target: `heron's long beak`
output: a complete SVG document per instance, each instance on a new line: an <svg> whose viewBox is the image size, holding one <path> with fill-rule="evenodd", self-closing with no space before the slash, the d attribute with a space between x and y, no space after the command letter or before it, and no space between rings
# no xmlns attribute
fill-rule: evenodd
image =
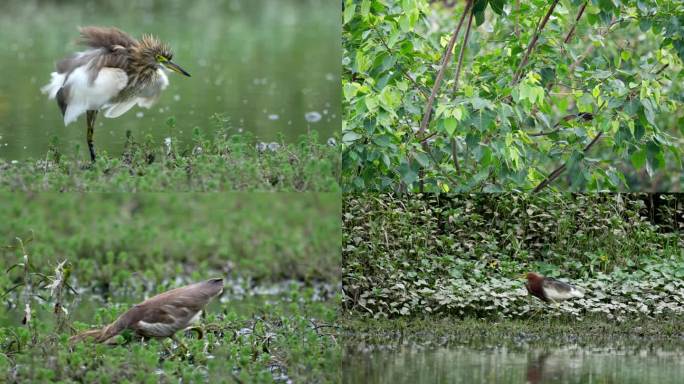
<svg viewBox="0 0 684 384"><path fill-rule="evenodd" d="M191 77L191 75L178 65L174 63L171 61L167 61L163 63L164 66L173 71L184 75L188 77Z"/></svg>

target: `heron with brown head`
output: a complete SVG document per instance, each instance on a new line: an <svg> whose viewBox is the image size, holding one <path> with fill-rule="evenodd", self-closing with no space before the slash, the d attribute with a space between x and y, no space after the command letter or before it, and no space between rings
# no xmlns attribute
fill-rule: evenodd
<svg viewBox="0 0 684 384"><path fill-rule="evenodd" d="M171 71L190 77L189 73L172 61L173 54L169 46L152 35L144 35L139 41L117 28L91 27L80 28L81 41L87 48L58 62L56 66L56 71L51 73L51 82L41 89L51 99L56 99L63 116L65 125L72 123L82 114L86 112L87 140L91 160L95 162L96 156L93 142L94 126L98 111L103 110L106 118L117 118L136 105L149 108L157 101L161 93L169 84L166 72Z"/></svg>
<svg viewBox="0 0 684 384"><path fill-rule="evenodd" d="M71 337L70 342L75 342L90 338L97 342L110 343L114 337L127 329L133 330L137 336L151 338L171 338L175 340L174 333L187 328L198 319L203 309L212 298L219 295L223 290L223 279L217 278L181 287L159 294L136 305L121 315L112 323L100 329L89 330Z"/></svg>

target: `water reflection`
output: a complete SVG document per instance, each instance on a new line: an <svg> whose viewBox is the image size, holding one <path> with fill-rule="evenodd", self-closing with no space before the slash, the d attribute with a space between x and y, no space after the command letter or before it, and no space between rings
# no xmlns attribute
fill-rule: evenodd
<svg viewBox="0 0 684 384"><path fill-rule="evenodd" d="M126 130L131 130L135 137L142 138L149 134L161 145L165 137L179 138L181 144L188 142L196 126L209 133L215 126L210 117L216 113L223 113L234 130L254 133L260 141L280 141L280 134L288 142L309 131L317 131L323 142L340 129L340 31L339 2L325 0L199 0L191 2L176 0L152 0L121 2L113 0L87 1L5 0L0 5L0 25L4 26L0 38L0 67L4 68L0 82L0 157L10 160L44 156L52 137L58 137L61 150L73 153L77 144L85 155L85 123L83 118L65 128L57 105L41 94L39 88L48 82L55 61L76 50L77 27L83 25L116 26L136 37L144 33L154 33L172 46L175 60L194 76L188 80L170 76L170 86L151 110L135 108L117 119L98 119L95 133L98 149L118 154L124 146ZM173 115L176 124L166 124Z"/></svg>
<svg viewBox="0 0 684 384"><path fill-rule="evenodd" d="M595 348L574 345L561 348L514 348L499 347L484 349L473 349L464 347L429 349L406 348L396 351L377 350L366 353L351 352L346 354L343 369L343 383L386 383L390 384L409 383L560 383L568 384L591 383L682 383L684 376L684 349L664 349L655 347Z"/></svg>

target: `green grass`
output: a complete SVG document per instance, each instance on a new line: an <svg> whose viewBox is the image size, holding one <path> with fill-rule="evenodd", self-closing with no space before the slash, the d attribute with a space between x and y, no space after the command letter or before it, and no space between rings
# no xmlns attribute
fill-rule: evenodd
<svg viewBox="0 0 684 384"><path fill-rule="evenodd" d="M340 273L339 247L340 241L340 195L335 193L235 193L160 194L73 194L45 193L33 195L5 193L0 195L0 226L0 244L15 246L17 237L34 240L26 246L32 262L43 274L51 273L58 262L66 259L71 263L73 275L80 285L106 282L111 289L126 284L131 275L157 282L175 276L188 276L194 279L204 279L207 273L223 272L256 280L276 281L287 279L337 281ZM5 270L21 260L21 253L15 248L1 248L0 270ZM0 274L0 291L9 286L14 275Z"/></svg>
<svg viewBox="0 0 684 384"><path fill-rule="evenodd" d="M251 135L233 133L227 128L220 128L211 139L207 138L197 129L194 134L192 142L185 148L179 148L172 137L170 146L162 142L154 142L150 136L139 142L129 136L122 154L98 153L97 162L91 163L77 147L73 155L60 153L55 144L42 159L13 162L0 159L0 190L15 191L142 192L173 191L303 191L336 192L340 190L339 184L340 154L338 147L321 143L315 133L302 137L295 143L280 142L277 150L258 151L257 142Z"/></svg>

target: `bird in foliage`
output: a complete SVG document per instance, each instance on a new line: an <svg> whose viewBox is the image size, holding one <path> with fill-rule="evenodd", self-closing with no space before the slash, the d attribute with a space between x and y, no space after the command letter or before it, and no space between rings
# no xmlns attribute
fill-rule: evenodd
<svg viewBox="0 0 684 384"><path fill-rule="evenodd" d="M550 302L557 303L574 298L581 298L584 296L584 292L580 289L570 284L551 278L542 276L532 272L527 272L526 277L527 281L525 285L529 294L534 296L545 302Z"/></svg>
<svg viewBox="0 0 684 384"><path fill-rule="evenodd" d="M75 342L90 338L97 342L106 343L111 343L113 338L127 329L133 330L137 336L149 338L171 338L175 340L174 333L187 328L198 319L203 309L212 298L219 295L223 289L223 279L215 278L209 280L181 287L159 294L136 305L121 315L112 323L100 329L89 330L71 337L69 342Z"/></svg>
<svg viewBox="0 0 684 384"><path fill-rule="evenodd" d="M87 48L56 63L56 71L51 73L51 82L40 89L51 99L56 99L63 116L65 125L72 123L82 114L86 112L87 140L91 160L95 161L96 156L93 141L94 124L99 111L103 109L105 118L117 118L135 105L150 108L157 100L169 83L166 71L173 71L189 77L191 75L172 61L173 54L169 46L152 35L144 35L139 41L117 28L94 27L80 27L81 41Z"/></svg>

